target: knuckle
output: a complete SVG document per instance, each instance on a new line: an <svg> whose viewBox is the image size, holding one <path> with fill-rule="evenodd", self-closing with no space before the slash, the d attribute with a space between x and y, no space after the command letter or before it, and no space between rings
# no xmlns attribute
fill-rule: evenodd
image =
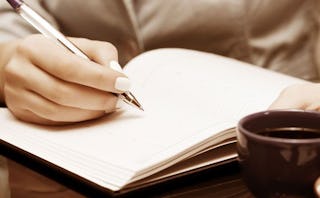
<svg viewBox="0 0 320 198"><path fill-rule="evenodd" d="M59 121L59 113L57 109L54 105L47 105L41 109L44 111L42 112L43 116L44 117L53 121Z"/></svg>
<svg viewBox="0 0 320 198"><path fill-rule="evenodd" d="M16 48L16 52L19 54L28 55L30 51L31 47L29 46L27 41L26 40L22 40L21 42L17 44Z"/></svg>
<svg viewBox="0 0 320 198"><path fill-rule="evenodd" d="M17 64L13 62L9 62L3 69L4 79L5 82L14 82L18 80L18 79L22 79L25 78L24 74L22 74L22 70L19 69L19 64Z"/></svg>
<svg viewBox="0 0 320 198"><path fill-rule="evenodd" d="M70 91L66 86L59 84L55 84L57 85L53 85L51 88L50 96L49 96L52 101L59 104L68 104L69 101Z"/></svg>
<svg viewBox="0 0 320 198"><path fill-rule="evenodd" d="M15 64L12 64L10 61L4 68L3 70L4 74L5 77L9 77L14 76L16 75L17 71Z"/></svg>
<svg viewBox="0 0 320 198"><path fill-rule="evenodd" d="M116 47L112 44L108 42L95 41L98 42L99 42L99 47L100 45L99 49L104 53L108 52L106 53L108 53L110 57L116 57L118 56L118 52Z"/></svg>
<svg viewBox="0 0 320 198"><path fill-rule="evenodd" d="M23 109L13 106L10 106L9 108L13 115L17 118L21 120L29 121L26 119L29 117L24 116L24 112Z"/></svg>
<svg viewBox="0 0 320 198"><path fill-rule="evenodd" d="M13 96L16 97L21 95L16 95L14 89L10 86L8 84L4 84L3 88L3 92L4 92L5 99L10 98ZM8 102L14 102L17 100L8 100Z"/></svg>
<svg viewBox="0 0 320 198"><path fill-rule="evenodd" d="M29 55L34 53L37 48L34 47L34 44L40 42L38 41L43 40L42 36L38 34L36 34L28 36L19 42L16 47L16 51L20 54Z"/></svg>
<svg viewBox="0 0 320 198"><path fill-rule="evenodd" d="M104 42L103 45L104 43L104 48L109 51L115 53L117 53L117 49L113 44L108 42Z"/></svg>
<svg viewBox="0 0 320 198"><path fill-rule="evenodd" d="M18 98L16 94L13 93L15 93L12 88L13 87L11 87L6 84L5 84L3 88L4 94L4 98L6 105L10 110L16 107L17 107Z"/></svg>
<svg viewBox="0 0 320 198"><path fill-rule="evenodd" d="M7 84L4 84L3 90L5 94L3 95L6 97L8 97L10 95L11 91L10 85L9 87Z"/></svg>

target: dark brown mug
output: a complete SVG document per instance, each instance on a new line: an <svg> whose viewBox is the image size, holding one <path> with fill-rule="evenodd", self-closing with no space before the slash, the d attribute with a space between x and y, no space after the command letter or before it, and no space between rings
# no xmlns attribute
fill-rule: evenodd
<svg viewBox="0 0 320 198"><path fill-rule="evenodd" d="M256 197L319 197L320 185L320 179L316 180L320 175L320 113L313 111L285 110L271 110L269 111L259 112L246 116L239 121L237 128L237 137L238 141L237 145L238 157L242 169L243 177L248 187Z"/></svg>

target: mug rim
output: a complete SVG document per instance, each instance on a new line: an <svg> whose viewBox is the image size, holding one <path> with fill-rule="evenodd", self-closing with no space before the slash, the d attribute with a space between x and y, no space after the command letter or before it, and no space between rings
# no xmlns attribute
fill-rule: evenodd
<svg viewBox="0 0 320 198"><path fill-rule="evenodd" d="M249 114L239 120L237 127L237 131L257 140L267 142L281 143L294 144L319 144L320 142L320 137L318 138L301 139L297 138L296 139L288 138L284 138L265 136L261 135L250 131L243 127L243 124L249 120L256 116L265 116L271 114L291 113L302 114L306 114L313 115L317 114L318 117L319 115L319 121L320 119L320 112L316 111L312 111L295 109L288 109L284 110L266 110L253 113ZM320 128L319 126L319 130L320 132ZM320 127L320 122L319 125Z"/></svg>

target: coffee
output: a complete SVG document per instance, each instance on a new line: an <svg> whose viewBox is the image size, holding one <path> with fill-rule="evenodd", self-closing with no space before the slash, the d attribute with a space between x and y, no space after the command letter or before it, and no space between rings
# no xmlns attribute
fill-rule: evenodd
<svg viewBox="0 0 320 198"><path fill-rule="evenodd" d="M267 128L262 131L259 131L256 133L264 136L276 138L295 139L307 139L320 138L320 130L318 129L307 128L293 127L284 127L280 128Z"/></svg>

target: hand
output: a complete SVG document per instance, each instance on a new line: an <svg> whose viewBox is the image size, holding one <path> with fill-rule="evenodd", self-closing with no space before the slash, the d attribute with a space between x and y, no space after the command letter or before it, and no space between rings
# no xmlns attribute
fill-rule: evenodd
<svg viewBox="0 0 320 198"><path fill-rule="evenodd" d="M42 124L62 124L93 119L115 110L117 98L113 93L120 93L128 90L130 83L126 76L122 73L111 68L109 65L111 60L113 66L121 68L117 63L117 51L114 46L109 43L84 39L71 39L81 50L85 52L92 61L79 57L50 40L41 35L32 35L18 42L14 49L12 54L4 68L2 73L3 83L3 92L6 104L10 111L18 118L25 121Z"/></svg>
<svg viewBox="0 0 320 198"><path fill-rule="evenodd" d="M283 90L277 99L273 102L269 108L270 109L294 109L309 110L320 111L320 84L316 83L305 83L303 84L298 84L290 86Z"/></svg>

